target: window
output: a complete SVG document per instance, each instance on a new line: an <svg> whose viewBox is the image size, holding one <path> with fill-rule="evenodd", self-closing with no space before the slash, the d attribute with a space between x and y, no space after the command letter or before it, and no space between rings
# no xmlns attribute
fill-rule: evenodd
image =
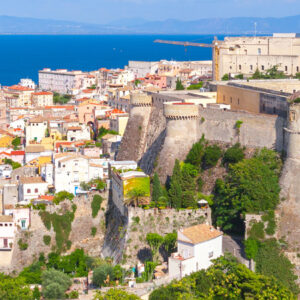
<svg viewBox="0 0 300 300"><path fill-rule="evenodd" d="M240 99L238 97L238 106L240 103Z"/></svg>
<svg viewBox="0 0 300 300"><path fill-rule="evenodd" d="M223 95L223 100L225 103L225 95Z"/></svg>
<svg viewBox="0 0 300 300"><path fill-rule="evenodd" d="M0 227L3 227L3 225L4 224L0 223Z"/></svg>
<svg viewBox="0 0 300 300"><path fill-rule="evenodd" d="M208 256L210 257L208 258L212 258L213 256L213 251L209 252Z"/></svg>
<svg viewBox="0 0 300 300"><path fill-rule="evenodd" d="M273 113L276 114L276 107L273 107Z"/></svg>
<svg viewBox="0 0 300 300"><path fill-rule="evenodd" d="M265 111L265 104L263 104L263 111Z"/></svg>
<svg viewBox="0 0 300 300"><path fill-rule="evenodd" d="M264 65L263 66L262 64L261 69L264 70Z"/></svg>
<svg viewBox="0 0 300 300"><path fill-rule="evenodd" d="M232 104L232 97L230 97L230 101Z"/></svg>
<svg viewBox="0 0 300 300"><path fill-rule="evenodd" d="M285 72L289 71L288 70L288 66L285 66Z"/></svg>
<svg viewBox="0 0 300 300"><path fill-rule="evenodd" d="M241 70L241 65L239 65L239 70Z"/></svg>
<svg viewBox="0 0 300 300"><path fill-rule="evenodd" d="M21 220L21 227L23 230L26 226L26 220Z"/></svg>
<svg viewBox="0 0 300 300"><path fill-rule="evenodd" d="M38 188L35 188L34 192L37 193L38 193Z"/></svg>
<svg viewBox="0 0 300 300"><path fill-rule="evenodd" d="M253 65L250 65L250 69L252 72L253 68Z"/></svg>
<svg viewBox="0 0 300 300"><path fill-rule="evenodd" d="M27 193L31 193L31 189L27 189Z"/></svg>
<svg viewBox="0 0 300 300"><path fill-rule="evenodd" d="M258 48L258 55L261 55L261 48Z"/></svg>
<svg viewBox="0 0 300 300"><path fill-rule="evenodd" d="M299 72L299 66L296 67L296 72Z"/></svg>

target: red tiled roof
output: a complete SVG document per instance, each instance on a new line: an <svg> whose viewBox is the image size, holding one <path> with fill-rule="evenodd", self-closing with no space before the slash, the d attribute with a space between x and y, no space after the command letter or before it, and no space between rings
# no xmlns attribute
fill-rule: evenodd
<svg viewBox="0 0 300 300"><path fill-rule="evenodd" d="M33 93L33 95L53 95L53 93L51 92L37 92Z"/></svg>
<svg viewBox="0 0 300 300"><path fill-rule="evenodd" d="M69 110L74 110L74 106L72 105L55 105L53 106L45 106L45 109L54 109L59 108Z"/></svg>
<svg viewBox="0 0 300 300"><path fill-rule="evenodd" d="M18 85L14 85L7 88L10 90L23 91L34 91L33 89L26 87L25 87Z"/></svg>
<svg viewBox="0 0 300 300"><path fill-rule="evenodd" d="M11 151L11 155L25 155L25 151L18 150L20 151L16 150L18 151Z"/></svg>
<svg viewBox="0 0 300 300"><path fill-rule="evenodd" d="M38 197L40 198L39 199L43 200L52 201L53 201L54 197L55 196L47 195L42 195Z"/></svg>

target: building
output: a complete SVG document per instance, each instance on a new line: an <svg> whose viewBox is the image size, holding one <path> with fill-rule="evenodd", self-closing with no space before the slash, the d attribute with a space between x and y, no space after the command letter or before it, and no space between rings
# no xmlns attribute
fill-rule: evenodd
<svg viewBox="0 0 300 300"><path fill-rule="evenodd" d="M51 92L34 92L36 93L32 93L32 106L39 107L52 106L53 104L53 93Z"/></svg>
<svg viewBox="0 0 300 300"><path fill-rule="evenodd" d="M137 170L136 163L133 161L122 161L118 162L110 162L110 172L112 195L112 200L121 213L125 215L126 206L133 205L149 204L150 200L150 178L143 172ZM137 203L135 203L136 199L131 199L131 192L137 188L145 194L139 198ZM131 166L135 168L127 168Z"/></svg>
<svg viewBox="0 0 300 300"><path fill-rule="evenodd" d="M279 79L277 80L253 80L229 81L227 82L223 81L212 83L217 91L217 103L230 105L232 110L246 111L252 113L258 113L279 115L286 118L288 106L288 98L295 92L300 90L300 81L293 79Z"/></svg>
<svg viewBox="0 0 300 300"><path fill-rule="evenodd" d="M31 102L32 94L34 91L34 89L18 85L14 85L12 86L3 88L3 94L4 98L6 101L6 105L8 108L17 107L29 107L31 106Z"/></svg>
<svg viewBox="0 0 300 300"><path fill-rule="evenodd" d="M26 145L28 145L31 143L40 143L45 136L46 134L46 130L48 130L48 125L47 118L44 118L40 116L30 119L27 123L25 128L26 140Z"/></svg>
<svg viewBox="0 0 300 300"><path fill-rule="evenodd" d="M69 71L65 69L52 70L48 68L44 69L39 71L39 88L42 90L46 90L60 93L65 94L71 94L73 89L78 89L81 87L83 78L87 75L81 71Z"/></svg>
<svg viewBox="0 0 300 300"><path fill-rule="evenodd" d="M26 230L29 228L30 224L30 209L28 208L24 208L16 207L18 208L13 208L5 209L4 213L8 216L12 216L13 217L14 225L19 227L22 230Z"/></svg>
<svg viewBox="0 0 300 300"><path fill-rule="evenodd" d="M242 74L248 77L252 76L256 69L263 73L274 66L278 66L278 70L282 71L286 75L294 75L300 71L300 35L293 33L274 33L273 36L264 36L246 37L242 36L238 37L225 37L224 41L217 41L219 48L218 49L219 54L214 54L214 80L221 80L225 74L230 74L233 76L240 74Z"/></svg>
<svg viewBox="0 0 300 300"><path fill-rule="evenodd" d="M40 195L44 195L48 190L48 183L44 181L41 177L22 177L20 178L19 187L19 202L25 203L27 204L32 200L37 199Z"/></svg>
<svg viewBox="0 0 300 300"><path fill-rule="evenodd" d="M14 236L15 228L12 216L0 215L0 250L11 250L13 247Z"/></svg>
<svg viewBox="0 0 300 300"><path fill-rule="evenodd" d="M91 140L91 138L90 127L84 124L82 124L78 126L72 126L68 127L67 132L67 141L71 142L74 141Z"/></svg>
<svg viewBox="0 0 300 300"><path fill-rule="evenodd" d="M0 179L7 179L11 178L12 168L12 166L8 164L2 164L4 165L0 165Z"/></svg>
<svg viewBox="0 0 300 300"><path fill-rule="evenodd" d="M35 83L32 79L27 78L23 79L25 78L21 79L19 85L25 87L30 88L34 90L36 88L36 84Z"/></svg>
<svg viewBox="0 0 300 300"><path fill-rule="evenodd" d="M118 135L110 134L106 134L108 135L103 136L101 140L102 144L103 154L108 154L112 159L116 157L118 151L121 144L122 136Z"/></svg>
<svg viewBox="0 0 300 300"><path fill-rule="evenodd" d="M155 62L139 61L129 61L128 66L128 70L134 73L136 79L137 78L144 77L148 74L153 74L157 73L159 62Z"/></svg>
<svg viewBox="0 0 300 300"><path fill-rule="evenodd" d="M178 230L177 245L177 252L172 254L169 258L169 276L176 278L181 278L199 270L208 268L212 264L212 260L222 256L222 243L223 233L212 226L207 224L201 224Z"/></svg>
<svg viewBox="0 0 300 300"><path fill-rule="evenodd" d="M110 129L116 131L121 136L123 136L128 122L129 116L127 113L122 113L120 114L115 114L111 115L110 122Z"/></svg>

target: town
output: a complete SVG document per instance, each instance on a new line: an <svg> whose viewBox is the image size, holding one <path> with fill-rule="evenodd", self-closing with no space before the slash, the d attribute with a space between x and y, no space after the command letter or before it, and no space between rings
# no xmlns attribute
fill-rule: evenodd
<svg viewBox="0 0 300 300"><path fill-rule="evenodd" d="M214 41L210 46L214 54L212 61L131 61L122 69L108 69L103 67L91 72L75 70L45 68L38 71L38 83L26 78L11 86L0 86L0 273L18 275L17 284L24 295L17 299L40 299L42 292L44 299L60 299L64 297L84 299L124 299L118 293L124 292L137 295L127 299L176 299L176 280L186 279L191 286L179 292L184 296L194 292L192 280L208 281L201 291L203 299L219 295L220 299L236 299L215 288L213 280L220 269L230 268L233 275L237 266L253 281L258 276L274 276L260 278L260 291L265 293L263 299L293 299L297 295L300 274L299 229L300 192L297 181L297 174L300 169L300 35L291 33L275 33L271 36L225 37L223 41ZM192 43L156 40L160 43L202 47ZM240 287L231 293L245 293L240 298L247 297L246 288ZM61 287L52 289L55 278L59 278ZM255 299L260 296L251 291L249 297ZM223 272L219 284L228 279ZM279 271L286 267L284 278ZM272 269L276 260L279 270ZM112 298L100 298L105 293ZM268 261L265 253L272 253ZM28 298L32 291L36 298Z"/></svg>

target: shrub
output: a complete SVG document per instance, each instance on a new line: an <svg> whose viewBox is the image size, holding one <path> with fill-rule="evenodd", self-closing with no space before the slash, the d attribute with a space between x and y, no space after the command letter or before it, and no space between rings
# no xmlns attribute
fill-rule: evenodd
<svg viewBox="0 0 300 300"><path fill-rule="evenodd" d="M105 281L107 280L108 276L110 281L114 280L114 271L112 266L107 264L104 264L94 269L92 281L95 286L99 287L103 286Z"/></svg>
<svg viewBox="0 0 300 300"><path fill-rule="evenodd" d="M227 164L234 164L240 161L245 157L243 149L241 148L239 143L238 143L233 146L227 149L225 153L223 158L223 162Z"/></svg>
<svg viewBox="0 0 300 300"><path fill-rule="evenodd" d="M203 187L204 183L203 179L200 177L197 179L198 191L201 192Z"/></svg>
<svg viewBox="0 0 300 300"><path fill-rule="evenodd" d="M132 217L132 219L135 224L139 224L140 220L139 216L135 216L137 217Z"/></svg>
<svg viewBox="0 0 300 300"><path fill-rule="evenodd" d="M24 251L28 248L28 244L21 239L18 240L19 249L23 251Z"/></svg>
<svg viewBox="0 0 300 300"><path fill-rule="evenodd" d="M95 236L97 232L97 228L96 227L92 227L91 230L91 235L94 236Z"/></svg>
<svg viewBox="0 0 300 300"><path fill-rule="evenodd" d="M100 210L103 199L100 195L94 195L91 205L92 211L92 217L95 218L98 214L99 210Z"/></svg>
<svg viewBox="0 0 300 300"><path fill-rule="evenodd" d="M78 291L74 290L70 292L68 296L70 300L71 299L78 299L79 298L79 294Z"/></svg>
<svg viewBox="0 0 300 300"><path fill-rule="evenodd" d="M268 222L267 226L265 230L265 232L269 235L273 235L275 234L276 224L275 215L274 211L268 211L264 216L263 214L262 219L264 222Z"/></svg>
<svg viewBox="0 0 300 300"><path fill-rule="evenodd" d="M67 199L71 201L73 200L74 196L73 194L66 191L61 191L57 193L56 193L54 197L53 202L57 205L61 202Z"/></svg>
<svg viewBox="0 0 300 300"><path fill-rule="evenodd" d="M254 238L252 239L260 240L264 239L265 235L264 228L264 223L262 222L255 222L252 226L250 230L249 231L249 237Z"/></svg>
<svg viewBox="0 0 300 300"><path fill-rule="evenodd" d="M248 259L255 259L257 254L259 245L258 244L257 240L256 240L252 238L249 238L244 242L245 246L245 253Z"/></svg>
<svg viewBox="0 0 300 300"><path fill-rule="evenodd" d="M204 166L208 168L216 166L216 165L218 161L222 155L222 153L221 148L216 145L212 145L214 146L208 146L205 150L204 154L203 161Z"/></svg>
<svg viewBox="0 0 300 300"><path fill-rule="evenodd" d="M45 245L50 245L51 240L51 236L47 235L44 235L43 237L43 241Z"/></svg>

